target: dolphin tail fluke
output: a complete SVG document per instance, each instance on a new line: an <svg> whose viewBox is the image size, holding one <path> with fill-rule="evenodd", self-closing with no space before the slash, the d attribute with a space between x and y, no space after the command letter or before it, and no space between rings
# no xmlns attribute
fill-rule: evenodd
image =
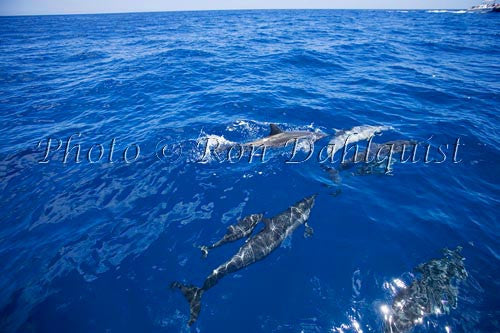
<svg viewBox="0 0 500 333"><path fill-rule="evenodd" d="M192 285L186 286L178 282L173 282L170 287L173 289L179 288L182 293L189 303L190 307L190 317L188 323L189 327L196 321L199 315L201 308L201 297L204 291L203 289Z"/></svg>
<svg viewBox="0 0 500 333"><path fill-rule="evenodd" d="M207 246L201 246L199 247L202 253L202 258L205 258L203 259L207 258L209 249Z"/></svg>
<svg viewBox="0 0 500 333"><path fill-rule="evenodd" d="M306 220L305 224L304 237L304 238L308 238L313 236L314 232L314 229L311 227L309 225Z"/></svg>

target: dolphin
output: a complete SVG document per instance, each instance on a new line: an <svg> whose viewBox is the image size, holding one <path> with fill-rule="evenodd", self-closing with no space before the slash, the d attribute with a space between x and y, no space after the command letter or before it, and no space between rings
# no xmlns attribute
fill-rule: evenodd
<svg viewBox="0 0 500 333"><path fill-rule="evenodd" d="M330 148L329 152L330 156L334 156L336 152L342 149L346 144L352 144L361 141L367 140L374 136L374 135L393 128L389 126L377 126L364 125L360 126L356 126L349 130L343 130L337 131L334 137L329 141Z"/></svg>
<svg viewBox="0 0 500 333"><path fill-rule="evenodd" d="M206 137L206 141L203 157L200 159L205 162L210 161L210 157L213 153L217 159L221 160L224 155L229 153L233 147L240 147L240 152L249 149L252 153L255 149L271 147L272 148L280 148L285 147L288 143L298 141L301 143L306 139L311 145L318 140L328 135L322 132L300 131L284 131L275 124L270 124L270 134L263 138L248 142L242 143L237 143L225 140L225 139L212 136ZM198 141L198 145L201 145L201 141Z"/></svg>
<svg viewBox="0 0 500 333"><path fill-rule="evenodd" d="M358 152L349 160L345 161L339 165L338 169L322 164L321 166L324 171L326 171L330 179L336 184L340 184L341 180L339 173L353 167L357 164L363 165L359 172L361 174L373 173L380 166L385 163L388 163L387 159L392 148L392 157L393 159L395 154L402 154L418 143L416 141L408 140L395 140L379 144L372 142L367 149Z"/></svg>
<svg viewBox="0 0 500 333"><path fill-rule="evenodd" d="M353 158L352 161L347 162L344 164L354 163L358 163L369 162L374 159L376 160L377 154L379 155L379 162L381 157L383 159L389 155L392 147L392 158L396 154L400 154L409 150L411 146L415 146L418 142L411 140L394 140L379 144L371 142L370 146L366 149L357 153ZM372 157L370 159L370 153Z"/></svg>
<svg viewBox="0 0 500 333"><path fill-rule="evenodd" d="M326 134L320 132L302 131L284 131L275 124L270 124L270 132L269 136L254 141L248 142L243 144L243 146L252 147L266 146L267 147L284 147L287 143L297 139L307 139L311 144L318 140L326 136Z"/></svg>
<svg viewBox="0 0 500 333"><path fill-rule="evenodd" d="M303 199L279 214L270 219L264 219L265 227L259 232L247 240L233 257L219 266L206 278L202 287L197 287L193 285L185 285L178 282L173 282L170 288L178 288L190 304L190 317L188 323L190 327L198 318L201 308L201 296L208 290L217 284L220 279L229 274L233 273L250 265L264 258L281 245L285 238L292 234L300 225L305 224L306 228L311 230L307 223L311 210L314 204L316 195L312 195Z"/></svg>
<svg viewBox="0 0 500 333"><path fill-rule="evenodd" d="M414 271L421 276L412 282L409 286L403 284L401 289L396 294L390 307L386 305L381 305L381 310L384 317L384 333L398 333L409 332L416 325L422 323L424 318L432 314L438 315L445 313L449 313L450 309L455 309L457 306L458 292L457 283L462 280L466 279L468 275L464 265L464 259L460 254L462 248L458 247L454 250L443 249L444 257L427 262L419 265Z"/></svg>
<svg viewBox="0 0 500 333"><path fill-rule="evenodd" d="M263 214L252 214L242 219L235 224L228 227L225 235L220 240L213 244L209 246L201 246L200 248L202 252L203 257L206 258L209 250L215 248L224 244L238 240L251 234L255 227L263 218Z"/></svg>

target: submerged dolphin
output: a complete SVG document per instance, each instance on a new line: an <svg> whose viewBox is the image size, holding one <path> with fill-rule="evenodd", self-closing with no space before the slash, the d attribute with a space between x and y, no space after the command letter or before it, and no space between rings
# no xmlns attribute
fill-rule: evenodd
<svg viewBox="0 0 500 333"><path fill-rule="evenodd" d="M297 139L306 139L312 143L326 136L326 134L320 132L300 131L284 131L275 124L270 124L270 132L269 136L253 141L243 144L243 146L254 147L264 146L269 147L284 147L287 143Z"/></svg>
<svg viewBox="0 0 500 333"><path fill-rule="evenodd" d="M341 179L340 178L339 172L344 171L353 167L359 163L362 167L358 170L358 174L367 174L376 172L378 167L383 166L383 164L390 165L395 154L403 154L406 152L411 150L417 143L416 141L408 140L395 140L379 144L372 142L369 148L358 152L352 156L352 158L341 163L338 169L322 164L322 169L327 172L328 176L335 184L339 184ZM390 155L391 153L391 161L387 161ZM386 169L387 166L383 167Z"/></svg>
<svg viewBox="0 0 500 333"><path fill-rule="evenodd" d="M464 265L464 258L460 255L461 247L454 250L443 249L444 257L439 259L434 259L417 267L415 271L421 275L418 279L414 280L409 286L404 286L395 296L391 307L384 305L381 307L384 317L385 324L384 329L384 333L399 333L408 332L415 326L423 322L424 317L433 314L437 315L447 313L451 310L457 307L458 290L457 285L458 281L466 279L468 275Z"/></svg>
<svg viewBox="0 0 500 333"><path fill-rule="evenodd" d="M331 146L331 150L328 151L333 157L336 152L342 149L346 144L352 144L361 141L368 140L376 134L380 133L383 131L393 129L389 126L376 126L364 125L362 126L356 126L349 130L345 130L337 131L336 135L330 140L329 145Z"/></svg>
<svg viewBox="0 0 500 333"><path fill-rule="evenodd" d="M285 238L293 233L300 225L305 224L307 228L307 222L312 208L314 204L316 195L312 195L296 203L283 212L270 219L264 219L265 227L258 233L250 238L246 242L231 259L217 267L206 279L202 287L197 287L193 285L184 285L178 282L173 282L170 287L180 289L190 306L190 318L187 325L192 325L198 318L201 308L201 298L204 292L215 286L220 279L229 274L235 272L256 262L264 258L274 250L279 247Z"/></svg>
<svg viewBox="0 0 500 333"><path fill-rule="evenodd" d="M412 149L417 143L416 141L408 140L395 140L379 144L377 143L371 143L370 147L362 151L359 151L350 161L346 161L344 164L349 165L353 163L376 163L384 160L389 157L391 153L393 158L395 154L400 154L408 151ZM378 156L378 162L377 159L377 154Z"/></svg>
<svg viewBox="0 0 500 333"><path fill-rule="evenodd" d="M262 220L264 214L253 214L243 218L234 225L230 225L227 229L226 234L220 240L213 244L209 246L203 246L200 248L202 252L203 257L206 258L209 250L215 248L224 244L238 240L251 234L258 222Z"/></svg>

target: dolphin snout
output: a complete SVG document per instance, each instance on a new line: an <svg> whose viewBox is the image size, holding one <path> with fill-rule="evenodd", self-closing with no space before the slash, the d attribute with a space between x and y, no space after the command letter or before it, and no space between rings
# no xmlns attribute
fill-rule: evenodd
<svg viewBox="0 0 500 333"><path fill-rule="evenodd" d="M310 196L305 199L309 204L309 201L311 205L315 202L315 198L316 198L318 194L316 193Z"/></svg>

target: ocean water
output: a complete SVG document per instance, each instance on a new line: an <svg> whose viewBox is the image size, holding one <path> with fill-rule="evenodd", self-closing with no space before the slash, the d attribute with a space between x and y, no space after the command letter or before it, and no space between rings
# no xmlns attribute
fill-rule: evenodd
<svg viewBox="0 0 500 333"><path fill-rule="evenodd" d="M395 297L395 289L419 279L414 267L442 256L441 249L461 246L468 277L458 284L457 306L446 314L426 316L413 332L500 332L499 239L499 182L500 16L495 14L470 14L460 11L224 11L0 18L0 330L8 332L382 332L385 311ZM434 157L439 145L460 143L455 164L450 155L444 163L395 164L391 174L360 174L351 170L340 171L341 183L335 183L313 158L305 163L286 164L286 151L271 152L266 163L197 162L200 151L196 144L209 137L244 143L267 135L272 122L287 130L321 131L331 136L338 130L363 125L391 126L377 141L404 139L430 143ZM269 218L314 192L318 195L308 223L314 228L314 236L305 239L300 228L266 259L226 277L204 295L199 320L188 329L189 306L180 293L168 287L173 280L201 285L209 273L236 252L242 241L216 249L204 261L197 246L218 240L239 217L262 212ZM63 164L65 144L71 136L70 148L80 143L80 163L75 163L76 147ZM48 138L52 140L52 151L44 158ZM316 142L318 148L329 140ZM114 155L108 160L113 143Z"/></svg>

